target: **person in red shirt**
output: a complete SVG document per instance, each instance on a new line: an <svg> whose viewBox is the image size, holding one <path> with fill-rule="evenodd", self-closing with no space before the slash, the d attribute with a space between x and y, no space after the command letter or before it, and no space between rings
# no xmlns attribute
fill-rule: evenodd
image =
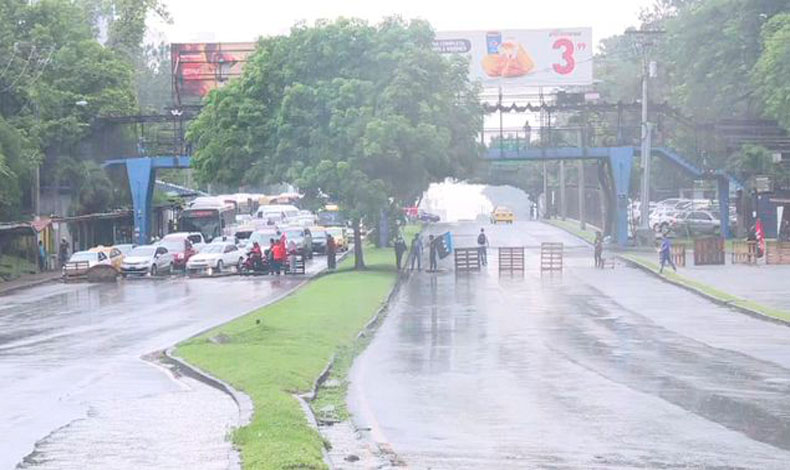
<svg viewBox="0 0 790 470"><path fill-rule="evenodd" d="M277 275L279 275L284 264L287 258L285 243L281 240L275 242L273 249L274 266L274 270Z"/></svg>

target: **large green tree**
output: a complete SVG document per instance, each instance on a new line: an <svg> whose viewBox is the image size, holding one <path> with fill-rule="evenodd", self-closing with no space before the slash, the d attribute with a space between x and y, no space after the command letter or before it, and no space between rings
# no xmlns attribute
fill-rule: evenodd
<svg viewBox="0 0 790 470"><path fill-rule="evenodd" d="M389 207L413 202L431 181L449 176L464 176L480 152L476 140L482 118L476 86L469 82L466 62L446 59L430 50L434 35L427 22L392 19L374 26L359 20L320 21L315 26L297 25L289 35L261 39L240 80L212 93L187 136L195 145L194 165L201 180L231 185L293 182L310 195L325 195L339 203L353 222L355 237L359 238L362 217L372 220ZM361 244L357 242L356 267L363 267Z"/></svg>
<svg viewBox="0 0 790 470"><path fill-rule="evenodd" d="M752 71L752 80L756 88L757 93L762 99L765 104L765 111L767 115L774 118L786 128L790 130L790 82L788 78L790 74L790 13L785 13L774 17L763 27L763 51L757 63Z"/></svg>

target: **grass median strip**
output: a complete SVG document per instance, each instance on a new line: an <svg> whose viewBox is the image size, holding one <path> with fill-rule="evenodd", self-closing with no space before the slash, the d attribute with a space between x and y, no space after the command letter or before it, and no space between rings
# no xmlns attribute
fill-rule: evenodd
<svg viewBox="0 0 790 470"><path fill-rule="evenodd" d="M562 229L582 239L591 244L593 244L595 240L595 232L589 229L583 230L580 227L578 221L563 220L557 219L545 219L544 222L548 224Z"/></svg>
<svg viewBox="0 0 790 470"><path fill-rule="evenodd" d="M720 290L706 284L694 280L671 271L666 270L661 275L671 282L683 286L693 289L709 297L721 302L748 310L761 315L786 322L790 322L790 312L772 308L755 302L750 300L744 299ZM655 273L659 274L659 266L656 262L645 259L644 257L629 253L620 255L621 257L641 266Z"/></svg>
<svg viewBox="0 0 790 470"><path fill-rule="evenodd" d="M233 432L233 440L240 450L244 469L325 468L322 458L323 441L320 434L309 426L299 405L291 393L309 391L315 380L335 353L352 347L356 335L386 299L396 280L392 249L367 248L365 252L367 271L352 271L353 256L344 261L337 272L317 279L283 300L258 310L179 345L176 354L196 366L229 383L250 396L255 408L252 423Z"/></svg>

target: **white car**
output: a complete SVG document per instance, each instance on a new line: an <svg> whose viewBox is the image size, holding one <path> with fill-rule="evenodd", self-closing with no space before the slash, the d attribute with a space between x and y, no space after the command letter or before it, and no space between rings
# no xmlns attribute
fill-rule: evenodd
<svg viewBox="0 0 790 470"><path fill-rule="evenodd" d="M200 251L206 243L204 238L202 234L198 232L176 232L165 235L161 240L160 243L172 241L182 241L188 238L194 250Z"/></svg>
<svg viewBox="0 0 790 470"><path fill-rule="evenodd" d="M96 251L82 251L78 252L75 252L64 265L62 269L62 274L64 277L81 276L87 274L87 271L91 268L98 265L111 265L111 262L109 258L105 253Z"/></svg>
<svg viewBox="0 0 790 470"><path fill-rule="evenodd" d="M164 272L172 273L174 261L172 254L168 252L167 248L163 246L153 245L145 245L134 248L129 254L125 256L121 265L121 273L123 277L130 275L148 275L155 276L159 273Z"/></svg>
<svg viewBox="0 0 790 470"><path fill-rule="evenodd" d="M224 242L226 243L213 243L205 246L201 252L191 257L187 263L186 268L188 273L193 274L201 272L208 272L209 274L218 273L231 266L240 266L244 260L244 252L240 250L234 243Z"/></svg>

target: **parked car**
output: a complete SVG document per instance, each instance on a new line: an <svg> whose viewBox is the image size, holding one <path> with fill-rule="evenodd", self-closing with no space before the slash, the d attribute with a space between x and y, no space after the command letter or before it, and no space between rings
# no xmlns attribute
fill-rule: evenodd
<svg viewBox="0 0 790 470"><path fill-rule="evenodd" d="M186 238L190 242L193 248L198 252L206 243L206 242L202 234L198 232L175 232L166 235L161 239L159 243L169 242L174 241L178 241L183 242Z"/></svg>
<svg viewBox="0 0 790 470"><path fill-rule="evenodd" d="M168 250L166 246L160 245L145 245L134 248L124 259L121 265L121 273L124 278L130 275L145 275L149 274L155 276L159 273L166 272L171 273L174 268L174 260L172 255Z"/></svg>
<svg viewBox="0 0 790 470"><path fill-rule="evenodd" d="M110 259L108 255L101 251L80 251L74 253L64 265L62 269L62 276L68 278L82 276L86 275L89 269L100 264L110 265Z"/></svg>
<svg viewBox="0 0 790 470"><path fill-rule="evenodd" d="M714 235L720 233L720 222L716 214L708 211L690 211L683 214L678 218L677 227L674 231L684 234L694 235L698 234L707 235Z"/></svg>
<svg viewBox="0 0 790 470"><path fill-rule="evenodd" d="M433 223L437 223L441 220L440 216L433 214L421 210L419 211L418 212L418 219L423 222Z"/></svg>
<svg viewBox="0 0 790 470"><path fill-rule="evenodd" d="M156 245L166 248L167 252L172 256L173 268L176 269L181 270L185 269L187 263L192 256L198 253L198 251L191 243L191 241L184 238L169 238L166 237ZM206 245L199 245L200 249ZM190 241L190 243L186 243L186 241Z"/></svg>
<svg viewBox="0 0 790 470"><path fill-rule="evenodd" d="M506 223L511 224L515 221L515 216L513 212L506 207L500 206L494 209L491 215L491 223L493 224L502 223Z"/></svg>
<svg viewBox="0 0 790 470"><path fill-rule="evenodd" d="M349 231L342 227L330 227L325 230L334 237L337 252L343 252L349 250L348 233Z"/></svg>
<svg viewBox="0 0 790 470"><path fill-rule="evenodd" d="M209 274L220 273L225 269L231 266L239 267L244 261L244 252L240 250L234 243L226 242L222 243L213 243L207 246L199 253L191 257L185 266L188 273L193 274L204 272L208 272Z"/></svg>
<svg viewBox="0 0 790 470"><path fill-rule="evenodd" d="M115 268L115 269L119 270L124 256L122 252L118 248L114 247L107 247L100 245L88 250L91 252L102 253L109 258L109 264Z"/></svg>

